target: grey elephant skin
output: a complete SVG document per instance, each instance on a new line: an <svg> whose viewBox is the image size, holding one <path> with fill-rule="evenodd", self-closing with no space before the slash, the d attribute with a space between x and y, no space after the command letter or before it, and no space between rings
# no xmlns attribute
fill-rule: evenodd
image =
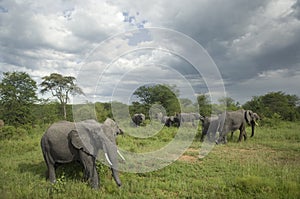
<svg viewBox="0 0 300 199"><path fill-rule="evenodd" d="M135 126L140 126L145 120L145 115L142 113L137 113L132 116L132 120Z"/></svg>
<svg viewBox="0 0 300 199"><path fill-rule="evenodd" d="M221 121L219 122L224 121L223 127L221 127L217 130L220 132L219 138L216 142L217 144L222 143L227 143L227 133L237 131L235 130L240 130L240 133L238 141L238 142L242 141L243 136L245 141L247 139L247 135L245 130L248 123L252 128L251 138L252 137L254 136L254 131L256 123L257 125L257 120L259 120L259 118L258 114L250 110L239 110L235 111L228 111L223 113L219 115L219 120Z"/></svg>
<svg viewBox="0 0 300 199"><path fill-rule="evenodd" d="M161 121L165 126L170 127L172 126L179 127L180 122L179 121L177 117L175 116L163 116L162 120Z"/></svg>
<svg viewBox="0 0 300 199"><path fill-rule="evenodd" d="M182 125L184 123L191 122L194 127L195 125L195 120L201 120L199 119L204 118L198 113L178 113L180 114L176 114L176 118L178 118L179 124L178 126Z"/></svg>
<svg viewBox="0 0 300 199"><path fill-rule="evenodd" d="M103 150L106 158L111 167L112 175L117 185L121 187L121 181L118 172L118 163L117 156L118 150L116 144L116 135L122 133L122 131L113 120L107 119L102 125L94 120L87 120L75 123L66 121L63 121L52 124L47 130L41 139L41 146L43 155L48 169L47 172L47 177L53 184L56 180L55 171L58 165L75 161L79 161L84 167L84 178L89 181L90 185L94 188L99 188L99 179L96 167L96 159L100 150Z"/></svg>
<svg viewBox="0 0 300 199"><path fill-rule="evenodd" d="M216 116L204 117L203 117L200 119L202 123L202 130L201 141L204 141L205 136L207 136L208 140L209 141L214 142L215 140L216 134L218 131L220 124L219 117L215 115Z"/></svg>

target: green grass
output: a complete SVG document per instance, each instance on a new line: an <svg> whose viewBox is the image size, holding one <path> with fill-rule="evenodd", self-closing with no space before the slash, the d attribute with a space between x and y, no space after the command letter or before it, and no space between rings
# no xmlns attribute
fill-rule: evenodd
<svg viewBox="0 0 300 199"><path fill-rule="evenodd" d="M121 172L120 177L124 186L118 188L112 179L110 169L103 165L98 166L101 186L99 190L93 190L82 179L83 174L80 166L76 164L71 164L57 168L58 183L51 184L45 180L46 165L43 160L39 142L45 128L39 127L33 130L30 134L19 139L0 140L0 198L9 198L300 198L300 123L282 123L276 127L257 127L255 136L237 144L238 132L234 133L234 139L227 144L215 146L211 152L203 159L198 158L201 142L195 141L191 144L191 148L185 152L183 156L172 164L162 169L146 173L129 173ZM118 137L118 145L124 150L129 150L133 152L145 152L159 149L172 140L176 134L176 128L164 128L158 133L148 138L137 138L127 135ZM143 133L143 127L137 128L127 127L126 132L130 130L136 133ZM190 136L187 129L187 138ZM246 129L249 135L250 129Z"/></svg>

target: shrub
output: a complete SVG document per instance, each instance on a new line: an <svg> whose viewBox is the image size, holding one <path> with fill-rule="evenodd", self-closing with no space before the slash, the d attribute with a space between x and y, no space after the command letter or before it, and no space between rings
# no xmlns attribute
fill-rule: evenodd
<svg viewBox="0 0 300 199"><path fill-rule="evenodd" d="M0 138L3 139L8 139L12 138L15 133L16 129L14 126L5 126L1 128L0 131Z"/></svg>
<svg viewBox="0 0 300 199"><path fill-rule="evenodd" d="M21 127L15 128L17 127L11 126L5 126L0 129L0 138L3 139L10 139L17 138L15 139L21 138L28 135L28 131L25 129Z"/></svg>
<svg viewBox="0 0 300 199"><path fill-rule="evenodd" d="M267 117L262 120L261 122L262 126L271 127L275 127L280 125L282 120L281 116L279 114L275 113L273 114L272 114L271 118L267 118Z"/></svg>

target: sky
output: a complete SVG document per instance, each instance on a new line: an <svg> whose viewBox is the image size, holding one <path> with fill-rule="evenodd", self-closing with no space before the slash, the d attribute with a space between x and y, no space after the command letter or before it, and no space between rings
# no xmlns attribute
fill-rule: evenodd
<svg viewBox="0 0 300 199"><path fill-rule="evenodd" d="M100 0L77 1L73 0L0 0L0 72L15 71L27 72L38 84L42 81L41 77L56 73L76 77L78 85L82 88L87 96L75 97L75 101L106 101L115 100L127 103L133 99L132 94L139 86L150 84L166 84L175 85L180 91L181 97L193 98L201 93L207 93L213 101L225 95L243 104L254 96L259 96L271 92L279 91L300 96L300 0L225 0L181 0L140 1L128 0L124 1Z"/></svg>

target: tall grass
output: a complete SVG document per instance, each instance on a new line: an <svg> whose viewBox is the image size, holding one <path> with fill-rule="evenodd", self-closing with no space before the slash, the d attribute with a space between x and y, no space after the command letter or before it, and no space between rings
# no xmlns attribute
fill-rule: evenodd
<svg viewBox="0 0 300 199"><path fill-rule="evenodd" d="M300 198L300 123L281 123L279 127L258 127L254 137L240 143L235 142L239 133L235 133L233 141L229 140L228 144L215 146L211 152L203 159L198 159L198 151L201 144L197 139L192 143L191 148L185 152L184 156L165 168L156 171L145 173L129 173L121 172L120 177L123 183L122 187L118 188L111 176L111 172L106 166L99 164L98 168L101 186L99 190L92 190L86 182L82 180L83 172L79 164L69 164L58 168L57 173L58 183L51 184L45 180L46 166L43 159L40 147L40 139L43 133L43 128L38 127L32 130L30 134L19 139L0 140L0 198L7 198ZM158 149L171 141L176 134L176 128L164 128L158 133L148 138L136 138L128 134L118 137L118 144L122 149L137 152L145 152ZM133 131L144 134L143 127L135 128L127 127L124 132Z"/></svg>

